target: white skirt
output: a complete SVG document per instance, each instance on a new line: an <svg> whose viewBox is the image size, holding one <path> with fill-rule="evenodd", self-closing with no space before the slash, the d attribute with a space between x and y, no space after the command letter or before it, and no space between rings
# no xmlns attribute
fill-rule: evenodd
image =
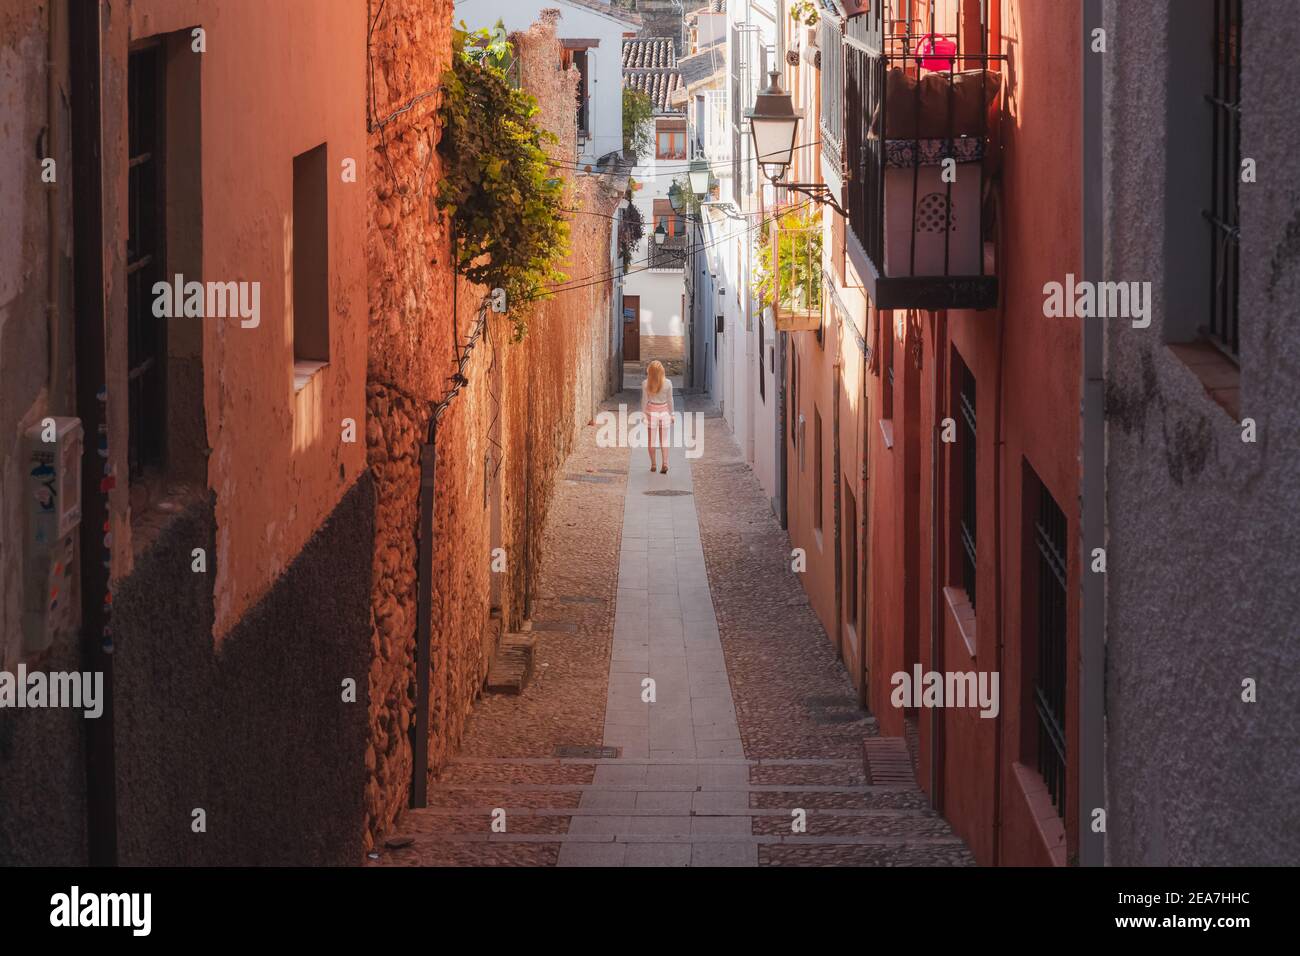
<svg viewBox="0 0 1300 956"><path fill-rule="evenodd" d="M649 402L646 407L646 414L648 423L650 427L671 426L673 420L667 403L657 402Z"/></svg>

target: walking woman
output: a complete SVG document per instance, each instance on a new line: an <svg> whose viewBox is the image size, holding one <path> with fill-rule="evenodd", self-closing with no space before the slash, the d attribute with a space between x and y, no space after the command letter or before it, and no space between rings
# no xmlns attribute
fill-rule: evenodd
<svg viewBox="0 0 1300 956"><path fill-rule="evenodd" d="M646 378L642 386L641 409L647 423L649 437L647 443L650 460L650 472L656 471L656 444L662 451L662 473L668 473L668 459L674 410L672 382L667 379L663 365L656 359L649 364Z"/></svg>

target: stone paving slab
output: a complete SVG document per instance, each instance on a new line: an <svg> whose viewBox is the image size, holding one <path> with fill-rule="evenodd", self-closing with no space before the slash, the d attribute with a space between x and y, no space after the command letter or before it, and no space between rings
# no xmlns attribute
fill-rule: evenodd
<svg viewBox="0 0 1300 956"><path fill-rule="evenodd" d="M628 475L626 482L560 482L548 535L538 618L565 625L543 636L543 650L563 658L567 680L541 679L518 698L495 698L476 704L463 749L430 791L430 808L407 814L410 847L384 851L380 865L511 865L585 867L971 865L970 853L914 785L869 786L862 765L862 738L877 733L787 564L789 543L719 417L706 419L704 457L687 462L681 449L671 451L669 475L650 473L645 449L594 449L589 427L564 472ZM557 757L556 743L618 747L618 756ZM492 832L492 819L504 810L507 832ZM654 704L641 699L646 679L654 680ZM802 815L807 827L796 833L791 822ZM696 410L700 399L680 402Z"/></svg>
<svg viewBox="0 0 1300 956"><path fill-rule="evenodd" d="M593 782L601 789L586 791L578 807L584 810L610 800L610 794L634 793L632 808L676 814L650 817L599 816L611 839L635 844L615 865L642 866L740 865L757 865L756 846L697 853L697 848L717 839L754 839L747 819L722 828L697 827L693 814L697 795L712 786L742 786L744 769L709 762L743 757L744 753L711 596L693 496L691 466L682 448L671 448L668 474L650 471L645 449L629 449L623 527L604 738L605 745L624 746L626 756L660 758L645 766L643 774L600 767ZM557 859L560 866L592 866L588 852L566 841ZM594 824L583 821L570 826L569 838L583 838ZM653 681L653 702L646 700L646 681ZM738 794L730 803L748 803L747 795ZM659 491L679 492L676 496L658 496Z"/></svg>

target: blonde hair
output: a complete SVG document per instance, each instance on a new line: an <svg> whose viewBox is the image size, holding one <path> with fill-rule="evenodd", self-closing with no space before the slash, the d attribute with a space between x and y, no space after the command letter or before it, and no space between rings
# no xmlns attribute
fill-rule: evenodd
<svg viewBox="0 0 1300 956"><path fill-rule="evenodd" d="M663 387L665 379L665 371L663 366L660 361L654 360L649 365L647 369L646 387L649 394L657 394Z"/></svg>

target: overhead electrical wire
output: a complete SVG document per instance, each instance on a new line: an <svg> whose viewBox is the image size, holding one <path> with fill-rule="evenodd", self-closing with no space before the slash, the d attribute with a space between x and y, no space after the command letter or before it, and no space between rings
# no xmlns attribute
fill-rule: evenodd
<svg viewBox="0 0 1300 956"><path fill-rule="evenodd" d="M581 214L618 221L621 217L598 212L566 207L561 207L562 211L568 213ZM747 213L739 212L723 212L728 218L739 219L760 216L769 216L773 214L770 210L759 210ZM674 212L673 215L677 218L692 221L700 221L699 217L690 214Z"/></svg>
<svg viewBox="0 0 1300 956"><path fill-rule="evenodd" d="M620 275L625 277L649 270L656 267L648 264L652 260L648 257L636 262L645 263L637 268L609 271L566 281L547 288L544 294L556 294L580 290L605 283ZM698 243L682 250L683 258L688 254L713 248L724 242L753 232L763 227L765 222L759 223L716 237L704 243ZM813 200L809 199L780 210L779 215L783 215L803 209L812 204ZM539 295L530 297L530 301L543 298ZM765 214L774 218L778 213L772 212Z"/></svg>
<svg viewBox="0 0 1300 956"><path fill-rule="evenodd" d="M557 293L597 285L616 277L632 275L655 268L651 263L651 257L635 261L646 264L637 268L619 271L607 271L603 273L567 281L571 283L586 283L582 285L557 284L549 290ZM724 242L753 232L765 226L766 222L761 221L755 225L713 238L705 243L698 243L682 250L682 255L712 248ZM766 212L762 214L773 219L778 215L785 215L805 208L812 204L813 200L809 199L782 209L778 212ZM588 278L596 281L587 283Z"/></svg>
<svg viewBox="0 0 1300 956"><path fill-rule="evenodd" d="M581 172L585 172L589 170L594 173L602 170L593 163L583 163L564 157L555 157L547 155L546 159L548 164ZM685 173L689 172L691 163L700 161L699 159L680 162L656 162L653 172L654 176L646 178L657 178L662 172L674 172ZM792 151L820 145L822 141L820 139L792 147ZM718 169L729 169L729 163L709 163L709 170L712 174Z"/></svg>

